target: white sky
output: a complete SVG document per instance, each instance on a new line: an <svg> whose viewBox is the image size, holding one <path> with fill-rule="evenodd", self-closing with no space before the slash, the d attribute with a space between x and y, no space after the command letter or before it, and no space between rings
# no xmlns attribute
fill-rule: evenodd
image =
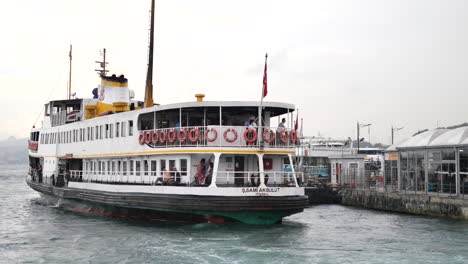
<svg viewBox="0 0 468 264"><path fill-rule="evenodd" d="M371 142L390 143L390 125L405 126L404 130L397 132L397 138L402 139L420 129L451 125L468 121L468 34L468 1L402 0L333 1L295 0L282 1L254 0L221 1L211 0L158 0L156 4L155 62L154 69L155 101L162 104L194 100L194 93L206 93L205 100L259 100L262 82L264 53L269 52L268 101L282 101L296 104L304 121L304 133L310 136L319 134L337 138L356 137L356 122L371 123ZM135 90L137 99L143 99L146 72L150 0L20 0L12 1L0 0L0 78L2 97L0 140L10 136L23 137L27 135L47 99L61 99L65 97L68 74L68 48L73 43L73 67L72 86L78 97L91 97L91 91L99 82L94 61L99 59L99 50L107 47L110 72L128 76L130 88ZM367 128L360 133L367 139Z"/></svg>

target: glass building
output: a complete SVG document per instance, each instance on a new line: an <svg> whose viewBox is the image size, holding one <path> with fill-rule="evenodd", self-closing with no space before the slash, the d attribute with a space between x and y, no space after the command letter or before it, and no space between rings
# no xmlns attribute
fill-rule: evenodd
<svg viewBox="0 0 468 264"><path fill-rule="evenodd" d="M398 189L401 191L409 191L431 193L443 193L453 195L460 195L468 192L468 126L454 129L437 129L421 133L395 146L398 156Z"/></svg>

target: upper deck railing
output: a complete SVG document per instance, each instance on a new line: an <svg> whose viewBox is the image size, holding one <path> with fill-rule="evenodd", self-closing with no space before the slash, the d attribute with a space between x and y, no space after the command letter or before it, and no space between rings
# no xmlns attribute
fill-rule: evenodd
<svg viewBox="0 0 468 264"><path fill-rule="evenodd" d="M144 130L140 131L138 140L141 145L147 145L156 148L179 147L253 147L278 148L291 148L297 146L298 143L297 130L289 130L283 127L265 127L227 126L195 126L193 127L184 127Z"/></svg>

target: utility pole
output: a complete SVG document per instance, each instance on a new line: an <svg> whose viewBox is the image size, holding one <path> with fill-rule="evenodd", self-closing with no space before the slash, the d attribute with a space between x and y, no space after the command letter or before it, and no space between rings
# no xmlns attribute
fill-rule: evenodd
<svg viewBox="0 0 468 264"><path fill-rule="evenodd" d="M68 100L72 99L71 98L71 83L72 67L72 46L70 43L69 60L69 73L68 90Z"/></svg>
<svg viewBox="0 0 468 264"><path fill-rule="evenodd" d="M394 132L397 131L401 130L405 127L401 127L397 128L392 126L391 129L391 142L393 146L394 142Z"/></svg>
<svg viewBox="0 0 468 264"><path fill-rule="evenodd" d="M360 142L360 136L359 134L360 126L359 122L357 122L357 154L359 154Z"/></svg>

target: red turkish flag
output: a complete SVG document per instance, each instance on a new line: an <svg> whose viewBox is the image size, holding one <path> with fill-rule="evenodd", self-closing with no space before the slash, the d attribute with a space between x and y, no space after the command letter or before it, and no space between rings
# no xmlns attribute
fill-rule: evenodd
<svg viewBox="0 0 468 264"><path fill-rule="evenodd" d="M268 93L267 88L267 59L268 55L266 53L265 58L264 74L263 79L263 97L266 97L267 95L267 91Z"/></svg>

